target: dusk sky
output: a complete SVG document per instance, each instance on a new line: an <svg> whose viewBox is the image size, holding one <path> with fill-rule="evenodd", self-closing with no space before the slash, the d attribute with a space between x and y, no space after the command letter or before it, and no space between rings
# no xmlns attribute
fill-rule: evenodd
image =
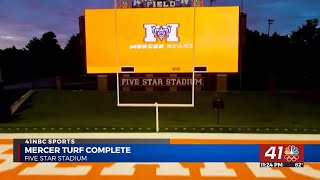
<svg viewBox="0 0 320 180"><path fill-rule="evenodd" d="M27 43L34 37L40 37L44 32L52 31L56 34L60 45L64 48L70 36L79 32L78 23L78 17L82 15L85 8L113 8L113 0L0 0L0 49L15 46L18 48L24 48ZM275 21L271 28L271 33L276 32L282 35L287 35L293 30L297 30L307 19L320 18L320 0L244 0L243 10L248 14L248 28L254 30L266 33L268 26L267 19L274 19ZM228 5L240 5L240 0L217 0L214 4L215 6ZM209 6L209 0L205 0L205 5Z"/></svg>

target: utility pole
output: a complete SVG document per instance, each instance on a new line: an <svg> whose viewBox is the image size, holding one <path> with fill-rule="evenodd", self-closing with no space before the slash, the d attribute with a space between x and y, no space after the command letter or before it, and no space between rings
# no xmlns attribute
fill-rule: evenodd
<svg viewBox="0 0 320 180"><path fill-rule="evenodd" d="M273 25L274 20L270 19L268 19L268 36L270 36L270 27L272 23Z"/></svg>

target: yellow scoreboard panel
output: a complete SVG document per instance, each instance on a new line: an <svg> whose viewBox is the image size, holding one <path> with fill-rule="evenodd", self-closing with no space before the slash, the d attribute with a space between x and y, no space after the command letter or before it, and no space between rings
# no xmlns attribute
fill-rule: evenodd
<svg viewBox="0 0 320 180"><path fill-rule="evenodd" d="M187 7L185 8L146 8L124 9L91 9L85 10L86 40L87 68L87 73L109 73L124 72L147 73L169 73L190 72L194 71L194 66L204 67L200 71L213 72L238 72L239 7Z"/></svg>

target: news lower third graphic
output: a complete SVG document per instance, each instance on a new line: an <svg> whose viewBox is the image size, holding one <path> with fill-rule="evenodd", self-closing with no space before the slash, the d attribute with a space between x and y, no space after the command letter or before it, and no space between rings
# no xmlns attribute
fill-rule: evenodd
<svg viewBox="0 0 320 180"><path fill-rule="evenodd" d="M13 161L16 162L260 162L260 167L304 167L304 162L320 162L320 145L307 144L307 145L300 144L274 145L240 144L172 144L169 139L14 139L14 152Z"/></svg>
<svg viewBox="0 0 320 180"><path fill-rule="evenodd" d="M284 145L273 145L267 144L269 145L261 145L260 148L260 167L304 167L304 160L305 158L304 153L305 153L304 149L304 145L300 144Z"/></svg>

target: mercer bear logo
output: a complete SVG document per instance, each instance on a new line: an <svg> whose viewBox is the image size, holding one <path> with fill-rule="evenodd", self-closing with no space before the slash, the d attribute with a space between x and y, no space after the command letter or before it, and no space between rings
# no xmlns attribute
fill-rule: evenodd
<svg viewBox="0 0 320 180"><path fill-rule="evenodd" d="M179 42L178 32L179 24L168 24L160 26L156 24L144 24L145 33L144 42L157 42L157 38L158 39L161 41L164 41L162 40L166 39L166 42Z"/></svg>

